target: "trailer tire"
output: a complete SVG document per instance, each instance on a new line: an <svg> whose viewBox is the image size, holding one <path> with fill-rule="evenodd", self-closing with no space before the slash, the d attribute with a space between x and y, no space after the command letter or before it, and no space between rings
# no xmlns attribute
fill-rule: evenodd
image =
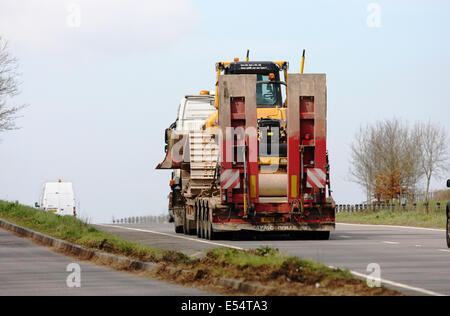
<svg viewBox="0 0 450 316"><path fill-rule="evenodd" d="M210 240L211 240L211 232L209 224L209 220L206 220L205 223L205 239Z"/></svg>
<svg viewBox="0 0 450 316"><path fill-rule="evenodd" d="M215 233L212 226L212 222L211 221L208 223L209 225L208 229L209 233L209 238L207 239L212 240L217 240L218 236L218 234L216 231Z"/></svg>
<svg viewBox="0 0 450 316"><path fill-rule="evenodd" d="M200 216L200 211L197 203L195 207L196 211L196 234L198 238L201 238L201 233Z"/></svg>
<svg viewBox="0 0 450 316"><path fill-rule="evenodd" d="M209 240L213 240L213 234L212 229L211 220L208 215L208 220L206 222L207 239Z"/></svg>
<svg viewBox="0 0 450 316"><path fill-rule="evenodd" d="M205 211L205 218L204 225L205 235L205 239L210 240L211 238L211 228L210 223L211 219L210 217L209 206L210 205L206 204Z"/></svg>
<svg viewBox="0 0 450 316"><path fill-rule="evenodd" d="M180 234L184 232L184 230L183 226L175 226L175 232L178 234Z"/></svg>
<svg viewBox="0 0 450 316"><path fill-rule="evenodd" d="M207 239L210 240L216 240L218 236L218 233L216 232L214 232L212 224L213 221L212 220L211 214L208 207L207 209L208 219L206 223L207 225Z"/></svg>
<svg viewBox="0 0 450 316"><path fill-rule="evenodd" d="M207 235L205 222L205 210L204 205L202 205L202 209L201 224L201 237L202 239L206 239L207 238L206 234Z"/></svg>
<svg viewBox="0 0 450 316"><path fill-rule="evenodd" d="M185 235L188 235L189 233L189 223L185 213L183 217L184 218L183 223L183 230Z"/></svg>
<svg viewBox="0 0 450 316"><path fill-rule="evenodd" d="M203 219L204 211L203 213L203 208L200 202L199 207L199 222L198 220L199 226L199 238L203 239L204 238Z"/></svg>

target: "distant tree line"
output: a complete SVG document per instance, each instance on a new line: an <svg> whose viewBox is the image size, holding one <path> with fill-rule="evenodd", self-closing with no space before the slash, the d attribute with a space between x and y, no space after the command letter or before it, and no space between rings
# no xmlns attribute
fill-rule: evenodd
<svg viewBox="0 0 450 316"><path fill-rule="evenodd" d="M360 128L351 146L350 167L351 179L362 186L366 193L367 203L398 202L405 200L416 200L422 195L425 202L428 203L430 195L430 183L432 178L441 179L447 176L445 172L449 171L448 139L444 128L431 122L418 122L412 125L396 119L382 121Z"/></svg>

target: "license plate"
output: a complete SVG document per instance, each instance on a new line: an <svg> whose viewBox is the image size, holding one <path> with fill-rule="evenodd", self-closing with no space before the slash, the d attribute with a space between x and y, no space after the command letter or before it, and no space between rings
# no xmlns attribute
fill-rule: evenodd
<svg viewBox="0 0 450 316"><path fill-rule="evenodd" d="M285 222L285 218L283 217L262 217L261 220L262 223L283 223Z"/></svg>
<svg viewBox="0 0 450 316"><path fill-rule="evenodd" d="M48 212L52 212L55 213L59 210L48 210Z"/></svg>

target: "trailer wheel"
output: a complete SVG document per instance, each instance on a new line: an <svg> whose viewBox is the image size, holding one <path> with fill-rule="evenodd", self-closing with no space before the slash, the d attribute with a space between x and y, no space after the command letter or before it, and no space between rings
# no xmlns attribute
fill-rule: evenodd
<svg viewBox="0 0 450 316"><path fill-rule="evenodd" d="M210 240L211 240L211 231L210 227L208 218L205 222L205 239Z"/></svg>
<svg viewBox="0 0 450 316"><path fill-rule="evenodd" d="M213 231L212 225L212 221L209 221L208 224L208 232L209 238L207 239L212 240L216 240L218 236L218 233Z"/></svg>
<svg viewBox="0 0 450 316"><path fill-rule="evenodd" d="M175 231L178 235L179 234L183 233L184 229L183 230L183 226L176 226L175 224Z"/></svg>
<svg viewBox="0 0 450 316"><path fill-rule="evenodd" d="M184 216L180 216L182 217L180 218L178 210L177 212L174 212L174 224L175 232L178 234L180 234L184 232Z"/></svg>
<svg viewBox="0 0 450 316"><path fill-rule="evenodd" d="M204 205L202 205L202 209L201 226L201 237L202 239L206 239L207 237L206 224L205 226L206 220L206 214Z"/></svg>
<svg viewBox="0 0 450 316"><path fill-rule="evenodd" d="M204 223L205 233L205 239L210 240L211 238L211 228L210 223L211 221L209 209L209 205L207 204L206 203L205 212L205 219Z"/></svg>
<svg viewBox="0 0 450 316"><path fill-rule="evenodd" d="M208 218L207 225L207 230L208 240L216 240L218 236L218 233L216 232L214 232L212 225L212 217L209 215L211 215L209 211L209 206L207 209Z"/></svg>
<svg viewBox="0 0 450 316"><path fill-rule="evenodd" d="M207 237L206 237L208 240L212 240L213 239L213 235L211 221L211 219L208 215L208 219L205 224L206 224L206 228L207 234L206 232Z"/></svg>
<svg viewBox="0 0 450 316"><path fill-rule="evenodd" d="M184 234L187 235L189 234L189 222L186 216L186 212L183 217L184 217L183 226Z"/></svg>
<svg viewBox="0 0 450 316"><path fill-rule="evenodd" d="M203 215L204 217L203 207L200 203L199 205L199 232L200 230L199 238L203 239L204 238Z"/></svg>
<svg viewBox="0 0 450 316"><path fill-rule="evenodd" d="M195 207L196 219L196 233L198 238L201 238L201 233L200 216L200 211L198 206L197 203Z"/></svg>

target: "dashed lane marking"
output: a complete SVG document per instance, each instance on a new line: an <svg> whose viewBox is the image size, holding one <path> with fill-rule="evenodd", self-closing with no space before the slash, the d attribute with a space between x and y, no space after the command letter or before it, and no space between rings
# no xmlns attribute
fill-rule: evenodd
<svg viewBox="0 0 450 316"><path fill-rule="evenodd" d="M397 245L400 243L398 242L386 241L382 241L382 243L393 245Z"/></svg>

